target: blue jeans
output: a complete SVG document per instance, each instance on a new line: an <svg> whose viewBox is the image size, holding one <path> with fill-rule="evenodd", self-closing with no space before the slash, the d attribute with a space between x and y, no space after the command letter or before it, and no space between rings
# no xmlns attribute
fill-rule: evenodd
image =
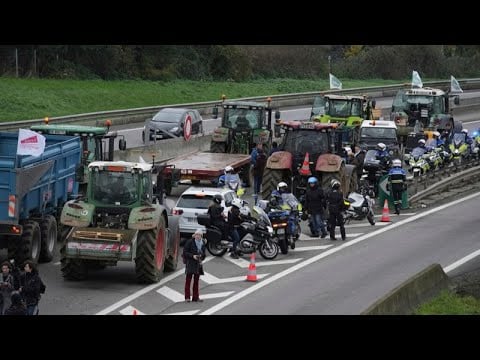
<svg viewBox="0 0 480 360"><path fill-rule="evenodd" d="M39 312L38 303L37 304L29 305L27 305L27 315L38 315Z"/></svg>
<svg viewBox="0 0 480 360"><path fill-rule="evenodd" d="M233 241L232 246L232 251L235 251L239 242L240 242L240 236L237 230L237 229L234 228L231 232L231 236Z"/></svg>
<svg viewBox="0 0 480 360"><path fill-rule="evenodd" d="M312 235L317 235L321 232L322 234L326 234L326 231L324 222L322 217L320 213L316 213L311 215L310 222L310 226L312 233Z"/></svg>
<svg viewBox="0 0 480 360"><path fill-rule="evenodd" d="M254 194L259 194L262 182L262 176L254 176Z"/></svg>

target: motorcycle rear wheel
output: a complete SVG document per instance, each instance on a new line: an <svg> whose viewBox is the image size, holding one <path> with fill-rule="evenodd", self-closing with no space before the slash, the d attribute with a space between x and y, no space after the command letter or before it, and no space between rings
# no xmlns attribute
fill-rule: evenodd
<svg viewBox="0 0 480 360"><path fill-rule="evenodd" d="M223 247L218 243L214 244L213 242L208 241L206 246L208 251L211 255L220 257L224 255L227 251L227 249Z"/></svg>

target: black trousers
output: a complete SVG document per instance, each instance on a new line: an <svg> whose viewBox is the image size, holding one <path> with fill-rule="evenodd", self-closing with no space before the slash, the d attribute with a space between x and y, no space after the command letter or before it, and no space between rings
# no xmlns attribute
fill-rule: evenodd
<svg viewBox="0 0 480 360"><path fill-rule="evenodd" d="M334 238L335 236L335 229L336 225L339 225L342 239L346 239L346 234L344 224L344 220L343 216L341 212L330 212L329 218L330 238Z"/></svg>

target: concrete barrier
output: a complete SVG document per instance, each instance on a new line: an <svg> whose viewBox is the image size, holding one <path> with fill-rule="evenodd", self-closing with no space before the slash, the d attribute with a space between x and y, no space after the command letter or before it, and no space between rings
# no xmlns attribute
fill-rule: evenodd
<svg viewBox="0 0 480 360"><path fill-rule="evenodd" d="M187 142L182 138L164 140L152 145L129 149L124 151L115 151L115 160L121 160L125 161L138 162L140 156L147 162L152 162L152 155L155 155L155 162L160 162L188 153L202 151L207 151L210 147L211 135L207 135L203 136L193 136L191 140Z"/></svg>
<svg viewBox="0 0 480 360"><path fill-rule="evenodd" d="M432 264L389 292L360 314L363 315L407 315L411 314L423 303L438 295L441 291L448 288L449 284L449 279L440 264Z"/></svg>

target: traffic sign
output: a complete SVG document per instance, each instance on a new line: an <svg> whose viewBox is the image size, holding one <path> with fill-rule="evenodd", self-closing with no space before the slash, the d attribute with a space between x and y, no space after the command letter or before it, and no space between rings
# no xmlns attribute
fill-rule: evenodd
<svg viewBox="0 0 480 360"><path fill-rule="evenodd" d="M191 137L192 133L192 120L191 115L187 114L186 119L185 117L184 129L183 134L184 132L184 137L185 141L189 141Z"/></svg>

